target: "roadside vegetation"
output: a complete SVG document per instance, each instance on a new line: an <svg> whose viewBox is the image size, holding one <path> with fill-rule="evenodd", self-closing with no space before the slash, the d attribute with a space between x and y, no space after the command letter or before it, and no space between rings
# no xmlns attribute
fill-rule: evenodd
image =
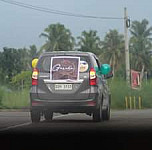
<svg viewBox="0 0 152 150"><path fill-rule="evenodd" d="M26 108L29 108L30 101L29 94L29 90L25 89L21 91L5 91L3 94L1 108L10 109Z"/></svg>
<svg viewBox="0 0 152 150"><path fill-rule="evenodd" d="M133 102L134 96L136 100L136 109L139 109L139 96L141 96L142 102L141 107L142 105L142 109L148 108L152 108L152 97L151 90L152 80L146 81L143 82L141 89L137 90L132 89L126 85L126 81L125 81L121 78L116 78L114 79L109 81L109 84L112 96L112 100L111 103L112 109L126 109L125 97L127 97L128 99L128 109L130 109L130 105L129 107L130 102L129 99L131 96L132 100L132 109L134 109ZM25 108L29 108L30 104L30 102L29 89L17 90L9 90L5 87L1 87L0 90L0 108L3 109L12 109Z"/></svg>
<svg viewBox="0 0 152 150"><path fill-rule="evenodd" d="M85 31L87 30L82 31L81 35L77 37L73 37L71 31L64 26L65 25L59 23L55 24L51 24L42 31L39 38L45 38L45 42L39 50L35 45L28 46L29 48L24 47L19 49L4 47L3 50L0 50L0 92L0 108L22 108L29 107L29 91L31 84L31 77L32 69L31 65L32 59L38 57L42 52L47 51L58 51L62 50L70 51L74 50L81 51L87 51L95 53L98 56L102 63L106 63L110 64L114 75L114 77L108 81L109 83L112 95L112 109L125 109L125 97L135 96L136 100L140 95L142 98L142 108L152 108L152 98L151 94L152 82L152 59L151 55L152 45L152 28L149 24L148 20L144 19L141 21L132 21L130 29L130 40L129 42L131 69L135 70L141 73L141 81L142 85L140 89L136 90L131 89L126 83L125 78L125 60L124 41L124 37L122 33L115 29L111 29L108 31L103 39L99 38L103 35L98 35L97 31L93 30Z"/></svg>
<svg viewBox="0 0 152 150"><path fill-rule="evenodd" d="M152 87L152 80L144 81L142 83L141 88L137 90L135 89L131 89L122 78L115 78L114 80L109 82L110 87L111 91L112 98L111 105L113 109L126 109L126 103L125 98L127 98L128 104L128 109L130 109L130 97L131 99L131 103L132 107L131 109L140 109L139 104L139 97L141 97L141 108L143 109L148 108L152 108L152 96L151 91ZM134 98L135 100L135 107L134 104Z"/></svg>

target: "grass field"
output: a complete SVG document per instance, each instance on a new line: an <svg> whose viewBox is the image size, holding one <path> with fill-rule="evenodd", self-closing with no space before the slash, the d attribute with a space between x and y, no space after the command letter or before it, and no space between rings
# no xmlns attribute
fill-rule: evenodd
<svg viewBox="0 0 152 150"><path fill-rule="evenodd" d="M142 108L152 108L152 80L148 80L147 82L143 82L141 88L142 89L132 89L126 85L126 81L125 81L121 79L114 79L110 84L112 96L112 108L115 109L125 109L125 97L127 97L129 102L131 96L132 101L132 105L134 105L133 102L134 97L135 99L136 108L138 108L139 98L140 96L142 100Z"/></svg>
<svg viewBox="0 0 152 150"><path fill-rule="evenodd" d="M30 102L29 95L29 90L25 90L21 91L5 91L3 94L2 100L1 103L1 108L16 108L14 109L20 108L24 108L29 107Z"/></svg>
<svg viewBox="0 0 152 150"><path fill-rule="evenodd" d="M109 84L112 96L111 105L112 109L125 109L125 96L129 97L132 97L132 101L135 96L136 103L136 107L138 110L138 99L140 95L142 99L142 108L152 108L152 80L148 80L147 82L143 82L142 87L140 90L135 90L131 89L127 86L125 81L119 78L120 79L109 80ZM25 89L22 91L11 91L4 87L0 87L0 108L22 108L29 107L30 103L29 94L29 89Z"/></svg>

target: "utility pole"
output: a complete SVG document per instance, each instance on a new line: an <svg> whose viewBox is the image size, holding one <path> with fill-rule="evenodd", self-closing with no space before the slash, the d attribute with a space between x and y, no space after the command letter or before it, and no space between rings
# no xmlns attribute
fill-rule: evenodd
<svg viewBox="0 0 152 150"><path fill-rule="evenodd" d="M128 34L128 27L130 26L130 22L128 22L128 19L127 8L124 8L124 31L125 45L125 57L126 71L126 80L129 86L130 84L130 66L129 53L129 49Z"/></svg>

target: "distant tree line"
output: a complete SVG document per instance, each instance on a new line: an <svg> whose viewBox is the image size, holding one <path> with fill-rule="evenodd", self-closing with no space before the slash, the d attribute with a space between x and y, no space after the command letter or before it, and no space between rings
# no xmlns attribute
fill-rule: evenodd
<svg viewBox="0 0 152 150"><path fill-rule="evenodd" d="M13 85L14 89L19 88L19 89L27 87L29 87L31 83L31 69L32 71L31 63L32 59L37 57L40 55L38 49L37 51L37 47L34 45L33 45L28 48L23 48L17 49L4 47L2 52L0 52L0 81L1 85L9 85L9 86Z"/></svg>
<svg viewBox="0 0 152 150"><path fill-rule="evenodd" d="M30 46L29 48L25 48L17 49L4 47L0 54L0 80L1 84L5 84L12 85L16 88L22 89L30 86L31 76L31 63L32 59L38 57L42 52L49 51L77 51L92 52L96 54L100 59L102 63L106 63L110 64L113 70L114 76L119 77L125 78L125 65L124 36L115 29L109 30L102 41L97 32L97 31L93 30L87 31L83 31L79 37L75 38L72 35L71 31L62 24L58 23L56 24L51 24L46 28L45 28L43 33L39 34L41 38L45 38L45 42L39 50L35 45ZM131 36L129 42L131 69L139 71L143 74L146 71L150 77L152 70L151 68L152 64L151 52L152 48L152 28L147 20L143 19L142 21L133 21L130 28L130 34Z"/></svg>

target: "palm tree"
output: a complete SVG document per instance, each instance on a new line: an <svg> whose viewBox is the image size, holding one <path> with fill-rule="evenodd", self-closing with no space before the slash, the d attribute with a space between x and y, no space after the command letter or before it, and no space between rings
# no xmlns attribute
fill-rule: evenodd
<svg viewBox="0 0 152 150"><path fill-rule="evenodd" d="M115 30L110 30L106 35L104 39L104 41L102 41L102 52L100 56L100 59L104 60L109 64L111 65L113 72L114 75L115 73L115 71L119 69L122 64L124 64L124 37L123 35L118 33L118 31L114 29Z"/></svg>
<svg viewBox="0 0 152 150"><path fill-rule="evenodd" d="M41 50L49 51L53 51L66 50L66 51L73 50L75 42L74 38L73 38L69 29L66 29L64 25L57 23L58 24L53 24L49 25L46 29L45 27L44 33L42 33L41 32L40 37L44 37L46 38L46 42L41 48Z"/></svg>
<svg viewBox="0 0 152 150"><path fill-rule="evenodd" d="M40 52L37 48L36 45L33 45L29 46L29 49L27 49L27 55L28 53L27 59L27 63L28 69L31 69L32 68L32 64L31 64L33 59L36 58L38 58L40 54Z"/></svg>
<svg viewBox="0 0 152 150"><path fill-rule="evenodd" d="M40 53L37 48L36 45L32 45L28 47L30 47L29 51L28 49L28 54L31 60L39 56L40 54Z"/></svg>
<svg viewBox="0 0 152 150"><path fill-rule="evenodd" d="M85 31L82 32L81 36L77 37L78 41L79 40L78 44L80 47L78 50L86 52L90 52L94 53L98 55L100 51L100 46L101 42L100 44L100 39L97 35L97 31L91 30L89 32Z"/></svg>
<svg viewBox="0 0 152 150"><path fill-rule="evenodd" d="M131 65L132 69L137 69L135 70L141 71L141 80L142 80L144 73L145 69L146 70L148 71L151 65L151 58L149 54L149 50L151 50L152 46L152 37L151 39L152 31L152 27L148 27L149 22L145 19L144 18L141 22L137 21L133 21L132 24L131 29L130 31L132 36L130 40L130 44L131 60Z"/></svg>

